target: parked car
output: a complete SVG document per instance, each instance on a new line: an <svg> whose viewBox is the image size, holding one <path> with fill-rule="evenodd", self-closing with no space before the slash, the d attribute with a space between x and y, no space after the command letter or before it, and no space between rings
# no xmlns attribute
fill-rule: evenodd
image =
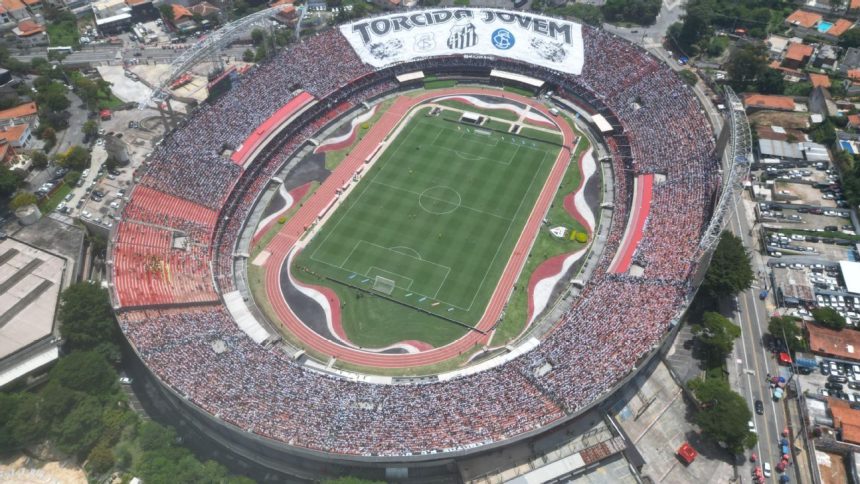
<svg viewBox="0 0 860 484"><path fill-rule="evenodd" d="M762 401L760 400L756 400L754 405L756 413L759 415L763 415L764 411L764 406Z"/></svg>

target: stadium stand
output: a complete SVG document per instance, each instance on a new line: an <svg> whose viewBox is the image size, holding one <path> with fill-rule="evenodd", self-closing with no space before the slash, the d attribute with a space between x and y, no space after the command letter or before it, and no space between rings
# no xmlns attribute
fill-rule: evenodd
<svg viewBox="0 0 860 484"><path fill-rule="evenodd" d="M113 238L113 283L121 308L118 316L123 332L146 365L164 382L196 406L236 427L291 446L350 456L405 456L467 449L515 437L570 416L602 398L662 339L692 290L687 279L699 260L698 245L719 180L711 130L689 88L667 67L641 49L607 33L583 25L586 59L581 76L568 76L508 60L459 56L420 60L379 72L364 64L337 30L322 32L246 72L231 92L197 110L157 148ZM396 88L394 77L398 72L465 73L477 76L498 67L544 79L558 87L556 94L603 115L619 130L606 140L616 181L614 215L599 269L538 348L491 370L442 382L398 385L379 385L350 381L306 369L280 350L255 344L240 330L219 301L218 292L234 291L233 254L244 221L269 179L307 139L349 107ZM630 259L646 268L641 277L606 272L621 245L628 216L634 211L631 189L634 178L657 174L666 179L654 187L650 210ZM237 147L300 90L321 101L294 119L260 155L239 166L221 153ZM175 249L175 230L194 233L186 248ZM195 308L169 308L192 302Z"/></svg>

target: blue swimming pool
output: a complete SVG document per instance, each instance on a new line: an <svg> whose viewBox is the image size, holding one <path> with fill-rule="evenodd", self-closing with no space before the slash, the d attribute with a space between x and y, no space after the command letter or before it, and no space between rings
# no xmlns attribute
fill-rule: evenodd
<svg viewBox="0 0 860 484"><path fill-rule="evenodd" d="M822 33L826 33L833 25L833 23L825 21L821 21L817 26L817 30Z"/></svg>
<svg viewBox="0 0 860 484"><path fill-rule="evenodd" d="M847 141L843 140L839 142L844 151L846 151L850 153L855 154L855 152L853 146Z"/></svg>

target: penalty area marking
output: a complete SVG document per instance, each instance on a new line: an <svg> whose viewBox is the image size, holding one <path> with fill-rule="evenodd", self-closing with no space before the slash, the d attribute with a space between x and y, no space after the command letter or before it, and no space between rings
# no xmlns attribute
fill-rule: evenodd
<svg viewBox="0 0 860 484"><path fill-rule="evenodd" d="M392 251L401 253L405 255L411 255L419 260L424 260L420 253L416 251L416 250L406 246L395 246L390 248ZM401 248L403 250L397 250Z"/></svg>

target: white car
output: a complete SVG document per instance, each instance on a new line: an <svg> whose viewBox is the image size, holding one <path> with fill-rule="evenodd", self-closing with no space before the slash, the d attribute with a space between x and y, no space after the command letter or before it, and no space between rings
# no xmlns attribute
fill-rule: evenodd
<svg viewBox="0 0 860 484"><path fill-rule="evenodd" d="M763 465L763 473L765 477L766 478L770 478L772 474L771 471L771 467L769 463L765 462Z"/></svg>
<svg viewBox="0 0 860 484"><path fill-rule="evenodd" d="M756 428L753 420L749 420L748 423L748 430L751 432L756 433Z"/></svg>
<svg viewBox="0 0 860 484"><path fill-rule="evenodd" d="M81 212L81 216L86 219L90 219L91 217L91 213L85 210Z"/></svg>

